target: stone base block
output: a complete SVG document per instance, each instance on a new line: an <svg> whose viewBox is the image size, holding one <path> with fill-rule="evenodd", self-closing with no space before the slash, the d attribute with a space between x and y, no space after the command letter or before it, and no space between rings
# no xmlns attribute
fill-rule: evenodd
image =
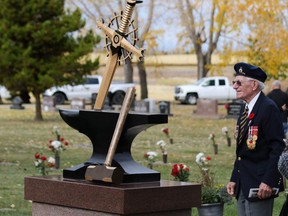
<svg viewBox="0 0 288 216"><path fill-rule="evenodd" d="M88 215L99 216L117 215L144 216L170 216L174 215L185 216L191 216L191 207L199 207L201 204L201 185L199 184L162 180L158 182L153 182L135 183L115 185L95 183L83 180L73 181L64 180L61 176L47 176L43 177L25 177L25 189L24 193L25 199L33 201L32 208L32 212L33 216L48 216L52 215L69 216Z"/></svg>
<svg viewBox="0 0 288 216"><path fill-rule="evenodd" d="M56 216L54 215L61 216L113 216L120 216L124 214L122 214L115 214L102 212L98 212L90 210L80 209L68 207L46 204L41 203L33 202L32 207L32 216ZM187 209L185 210L175 210L165 211L153 213L145 213L129 214L129 216L191 216L191 209ZM125 214L126 215L128 216L128 214Z"/></svg>

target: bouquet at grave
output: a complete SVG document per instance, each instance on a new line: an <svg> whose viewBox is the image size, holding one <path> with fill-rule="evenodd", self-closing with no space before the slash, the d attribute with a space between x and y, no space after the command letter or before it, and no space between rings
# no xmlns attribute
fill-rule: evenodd
<svg viewBox="0 0 288 216"><path fill-rule="evenodd" d="M227 127L223 127L222 129L222 133L225 135L227 142L228 147L232 146L231 145L231 137L229 135Z"/></svg>
<svg viewBox="0 0 288 216"><path fill-rule="evenodd" d="M204 153L200 152L200 153L196 155L196 157L195 161L199 168L201 177L200 183L202 184L201 199L202 204L221 203L226 203L231 204L232 202L232 197L228 194L225 186L223 185L216 185L214 181L213 175L210 171L209 162L213 159L209 156L205 156Z"/></svg>
<svg viewBox="0 0 288 216"><path fill-rule="evenodd" d="M58 169L59 169L60 165L60 152L64 150L66 150L66 148L69 144L67 140L66 140L61 136L59 132L59 128L56 126L54 126L52 132L56 137L56 139L54 140L49 140L49 144L48 146L50 150L54 152L55 156L55 160L56 160L55 164L55 168Z"/></svg>
<svg viewBox="0 0 288 216"><path fill-rule="evenodd" d="M153 151L148 151L148 152L144 154L144 158L146 159L148 163L147 165L151 170L153 167L154 162L155 164L155 158L157 157L157 153Z"/></svg>
<svg viewBox="0 0 288 216"><path fill-rule="evenodd" d="M48 160L46 156L41 154L37 152L37 153L34 154L34 160L35 158L34 164L35 166L43 176L48 174L48 170L47 169L55 166L55 159L53 157L49 157Z"/></svg>
<svg viewBox="0 0 288 216"><path fill-rule="evenodd" d="M168 139L170 144L173 144L173 138L170 137L169 132L169 128L162 128L161 130L165 135Z"/></svg>
<svg viewBox="0 0 288 216"><path fill-rule="evenodd" d="M172 168L171 174L174 178L175 181L179 181L186 182L189 180L190 171L188 167L184 164L180 163L181 164L174 164Z"/></svg>
<svg viewBox="0 0 288 216"><path fill-rule="evenodd" d="M160 140L155 144L159 146L162 153L163 159L163 163L167 163L168 154L167 151L167 147L166 147L167 145L165 141L164 140Z"/></svg>
<svg viewBox="0 0 288 216"><path fill-rule="evenodd" d="M214 154L217 155L218 153L218 144L216 144L215 138L215 134L213 133L209 135L208 139L212 141L213 148L214 150Z"/></svg>

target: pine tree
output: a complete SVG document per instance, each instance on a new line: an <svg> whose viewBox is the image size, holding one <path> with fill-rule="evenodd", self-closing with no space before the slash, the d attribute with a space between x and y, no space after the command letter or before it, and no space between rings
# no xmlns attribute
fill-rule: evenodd
<svg viewBox="0 0 288 216"><path fill-rule="evenodd" d="M87 58L87 54L91 53L94 47L99 41L100 36L94 36L91 30L85 36L81 36L80 31L85 25L85 21L82 20L80 11L76 10L72 12L64 9L65 0L2 0L0 10L0 83L7 87L10 91L15 92L28 91L32 93L35 98L36 107L35 120L43 120L41 109L41 95L44 90L55 85L61 85L71 83L81 83L83 75L89 74L99 66L99 59L92 61Z"/></svg>

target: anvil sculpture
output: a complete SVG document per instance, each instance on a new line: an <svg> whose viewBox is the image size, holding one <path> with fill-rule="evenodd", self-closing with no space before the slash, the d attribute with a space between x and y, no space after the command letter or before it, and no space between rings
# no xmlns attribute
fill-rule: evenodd
<svg viewBox="0 0 288 216"><path fill-rule="evenodd" d="M60 110L60 114L63 119L68 125L89 137L93 145L93 152L91 157L87 161L72 168L63 169L63 177L67 179L83 179L95 181L100 179L105 182L120 183L142 182L153 181L160 181L160 173L141 165L133 160L131 153L132 140L142 131L154 125L168 122L168 116L164 114L150 114L128 113L128 103L123 103L122 106L126 106L126 111L125 118L120 118L121 127L115 127L119 124L118 118L123 113L102 110L106 96L117 66L118 60L122 55L127 55L130 59L132 54L140 61L143 57L143 49L139 49L135 47L135 37L133 45L126 39L131 32L128 32L128 28L132 26L131 18L134 6L143 1L127 0L125 11L121 16L121 20L120 25L116 22L118 29L114 30L104 24L104 21L97 22L97 26L105 33L110 42L107 46L109 47L109 57L105 74L101 83L94 107L94 110L89 111L83 110ZM113 172L117 170L116 179ZM117 134L117 139L113 139L115 134ZM109 176L104 176L107 172ZM137 30L133 29L132 32ZM117 142L112 141L117 140Z"/></svg>
<svg viewBox="0 0 288 216"><path fill-rule="evenodd" d="M83 163L71 168L64 169L63 174L63 178L74 179L84 179L86 170L89 165L103 164L105 160L113 133L119 114L118 112L109 111L77 110L60 110L60 114L63 119L68 125L89 137L93 145L93 152L89 160ZM156 181L160 181L160 173L150 169L134 161L134 160L131 154L131 148L134 138L142 131L154 125L168 122L168 115L162 114L155 114L135 113L129 112L116 151L116 153L113 159L112 166L120 167L124 172L123 183L139 182Z"/></svg>

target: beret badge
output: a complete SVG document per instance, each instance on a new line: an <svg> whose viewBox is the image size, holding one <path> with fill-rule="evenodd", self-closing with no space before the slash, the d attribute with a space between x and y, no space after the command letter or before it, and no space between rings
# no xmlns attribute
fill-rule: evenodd
<svg viewBox="0 0 288 216"><path fill-rule="evenodd" d="M242 74L246 75L245 74L245 71L244 73L242 67L239 68L239 73Z"/></svg>

